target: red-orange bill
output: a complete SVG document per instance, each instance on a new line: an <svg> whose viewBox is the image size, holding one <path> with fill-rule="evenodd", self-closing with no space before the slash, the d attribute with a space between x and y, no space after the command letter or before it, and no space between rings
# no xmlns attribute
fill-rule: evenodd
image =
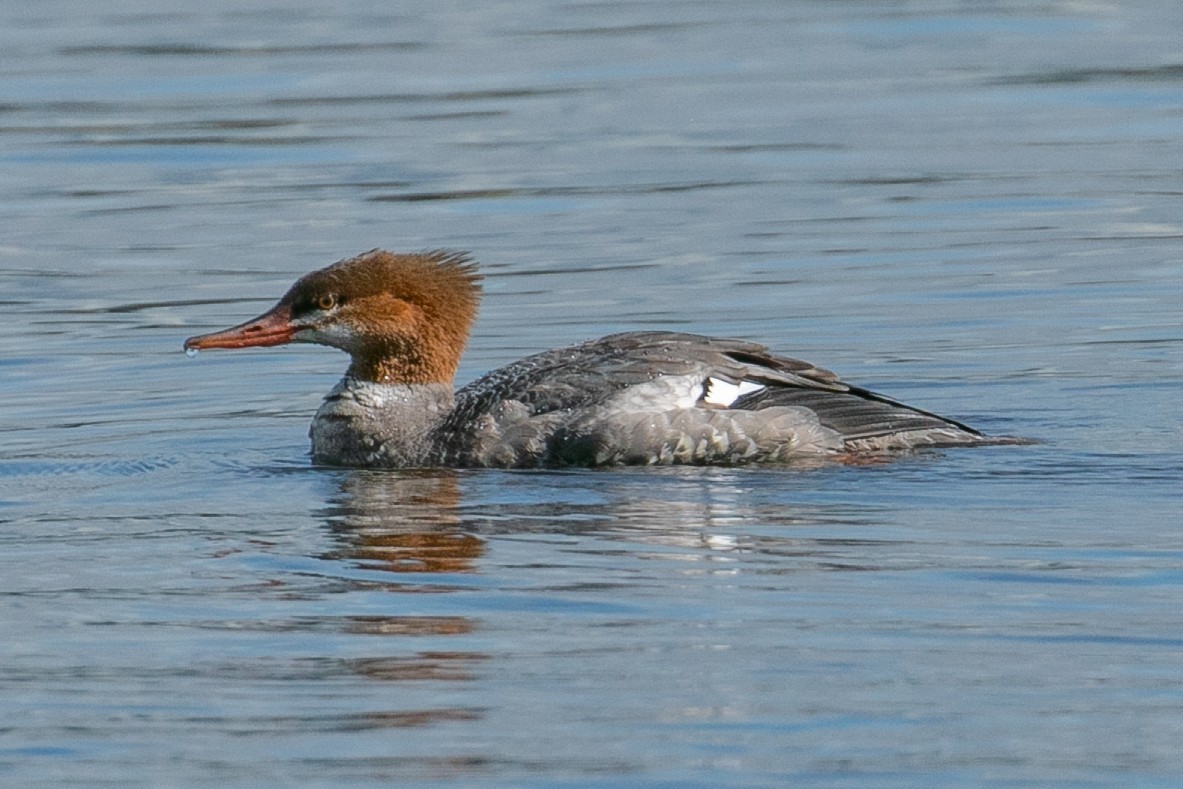
<svg viewBox="0 0 1183 789"><path fill-rule="evenodd" d="M296 329L291 320L291 310L288 305L280 304L268 312L251 320L224 330L188 338L184 343L184 350L201 350L219 348L236 348L273 346L292 342Z"/></svg>

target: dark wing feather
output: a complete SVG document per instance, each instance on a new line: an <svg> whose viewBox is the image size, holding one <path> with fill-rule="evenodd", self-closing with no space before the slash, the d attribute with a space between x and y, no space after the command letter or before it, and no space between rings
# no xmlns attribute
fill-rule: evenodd
<svg viewBox="0 0 1183 789"><path fill-rule="evenodd" d="M975 436L982 436L979 432L961 423L895 401L865 389L850 386L847 392L836 392L794 387L770 387L739 398L731 407L739 409L756 410L780 406L800 406L812 410L822 425L838 432L847 440L867 439L912 431L935 430L956 430Z"/></svg>
<svg viewBox="0 0 1183 789"><path fill-rule="evenodd" d="M766 388L738 398L730 407L738 409L755 410L780 406L799 406L812 410L822 425L838 432L847 440L868 439L911 431L936 430L962 431L972 436L983 436L979 432L963 424L905 404L866 389L846 384L833 373L799 360L769 354L766 349L760 348L760 352L754 353L749 350L728 351L727 355L752 367L746 379L768 384ZM772 377L761 376L760 369L771 369L782 375Z"/></svg>

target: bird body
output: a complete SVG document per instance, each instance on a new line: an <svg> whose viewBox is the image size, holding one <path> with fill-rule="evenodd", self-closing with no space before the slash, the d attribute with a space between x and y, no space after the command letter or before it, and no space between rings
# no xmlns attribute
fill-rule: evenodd
<svg viewBox="0 0 1183 789"><path fill-rule="evenodd" d="M455 391L451 384L480 301L479 274L466 256L445 251L403 256L375 250L302 277L270 312L227 330L187 339L186 349L233 348L311 341L350 352L350 368L319 409L310 428L313 460L326 464L387 468L456 466L522 467L684 464L734 465L852 457L921 447L1019 443L1019 439L989 437L965 425L843 382L834 373L750 342L674 332L626 332L533 355L492 371Z"/></svg>

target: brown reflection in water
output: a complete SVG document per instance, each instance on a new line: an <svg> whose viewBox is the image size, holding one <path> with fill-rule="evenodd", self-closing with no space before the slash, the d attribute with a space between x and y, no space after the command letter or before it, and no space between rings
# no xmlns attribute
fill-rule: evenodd
<svg viewBox="0 0 1183 789"><path fill-rule="evenodd" d="M349 551L349 555L360 561L360 565L366 569L394 572L469 572L473 571L472 562L484 552L484 542L474 536L455 533L377 533L370 531L359 536L358 543Z"/></svg>
<svg viewBox="0 0 1183 789"><path fill-rule="evenodd" d="M350 634L373 635L420 636L429 635L458 635L472 632L474 628L472 621L465 617L456 616L442 617L420 616L356 616L345 618L344 630Z"/></svg>
<svg viewBox="0 0 1183 789"><path fill-rule="evenodd" d="M409 681L424 680L467 681L475 678L475 664L490 658L487 654L472 652L442 652L424 652L409 656L353 659L345 662L353 672L374 679L384 681Z"/></svg>
<svg viewBox="0 0 1183 789"><path fill-rule="evenodd" d="M339 496L329 514L329 527L341 538L342 546L325 558L353 558L365 569L401 573L466 573L475 571L474 563L485 551L485 541L461 528L457 509L460 499L456 475L448 471L384 473L358 471L344 478Z"/></svg>
<svg viewBox="0 0 1183 789"><path fill-rule="evenodd" d="M355 731L382 728L411 728L425 726L440 722L480 720L483 716L483 710L467 708L443 708L443 709L385 712L372 712L342 717L338 731Z"/></svg>
<svg viewBox="0 0 1183 789"><path fill-rule="evenodd" d="M192 719L218 725L236 736L261 735L273 736L278 732L357 732L380 729L425 727L438 723L481 720L485 713L484 708L446 707L426 710L376 710L353 713L314 715L260 716L255 717Z"/></svg>
<svg viewBox="0 0 1183 789"><path fill-rule="evenodd" d="M455 472L379 472L355 471L341 478L340 490L326 511L328 525L339 546L323 558L354 563L363 570L396 573L476 573L476 561L485 553L485 540L464 530L459 512L460 492ZM395 650L410 643L404 639L455 637L471 633L479 626L476 620L465 616L357 615L340 618L343 631L364 636L394 637L383 642L389 654L332 660L339 670L377 682L463 682L478 679L477 666L490 658L486 653L457 650ZM483 718L483 710L460 708L372 712L346 725L389 727L418 726L445 721L468 721ZM384 584L392 593L391 609L399 608L393 594L423 591L426 584ZM448 591L445 585L431 586L431 591ZM358 585L373 588L369 579Z"/></svg>

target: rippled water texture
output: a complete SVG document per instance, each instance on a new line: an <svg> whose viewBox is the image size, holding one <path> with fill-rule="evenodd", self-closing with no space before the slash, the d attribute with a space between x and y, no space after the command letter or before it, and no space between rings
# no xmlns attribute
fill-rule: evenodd
<svg viewBox="0 0 1183 789"><path fill-rule="evenodd" d="M827 2L165 3L5 3L0 16L0 660L0 784L17 787L674 786L1109 786L1176 787L1183 772L1183 649L1181 206L1183 166L1183 6L1175 2ZM470 249L488 274L485 308L460 373L464 379L529 352L627 328L687 329L752 339L836 370L849 380L988 430L1039 438L1041 445L923 454L886 464L807 469L696 469L545 472L373 473L315 468L307 461L306 422L345 364L338 352L310 347L183 355L181 339L257 315L301 273L372 247Z"/></svg>

